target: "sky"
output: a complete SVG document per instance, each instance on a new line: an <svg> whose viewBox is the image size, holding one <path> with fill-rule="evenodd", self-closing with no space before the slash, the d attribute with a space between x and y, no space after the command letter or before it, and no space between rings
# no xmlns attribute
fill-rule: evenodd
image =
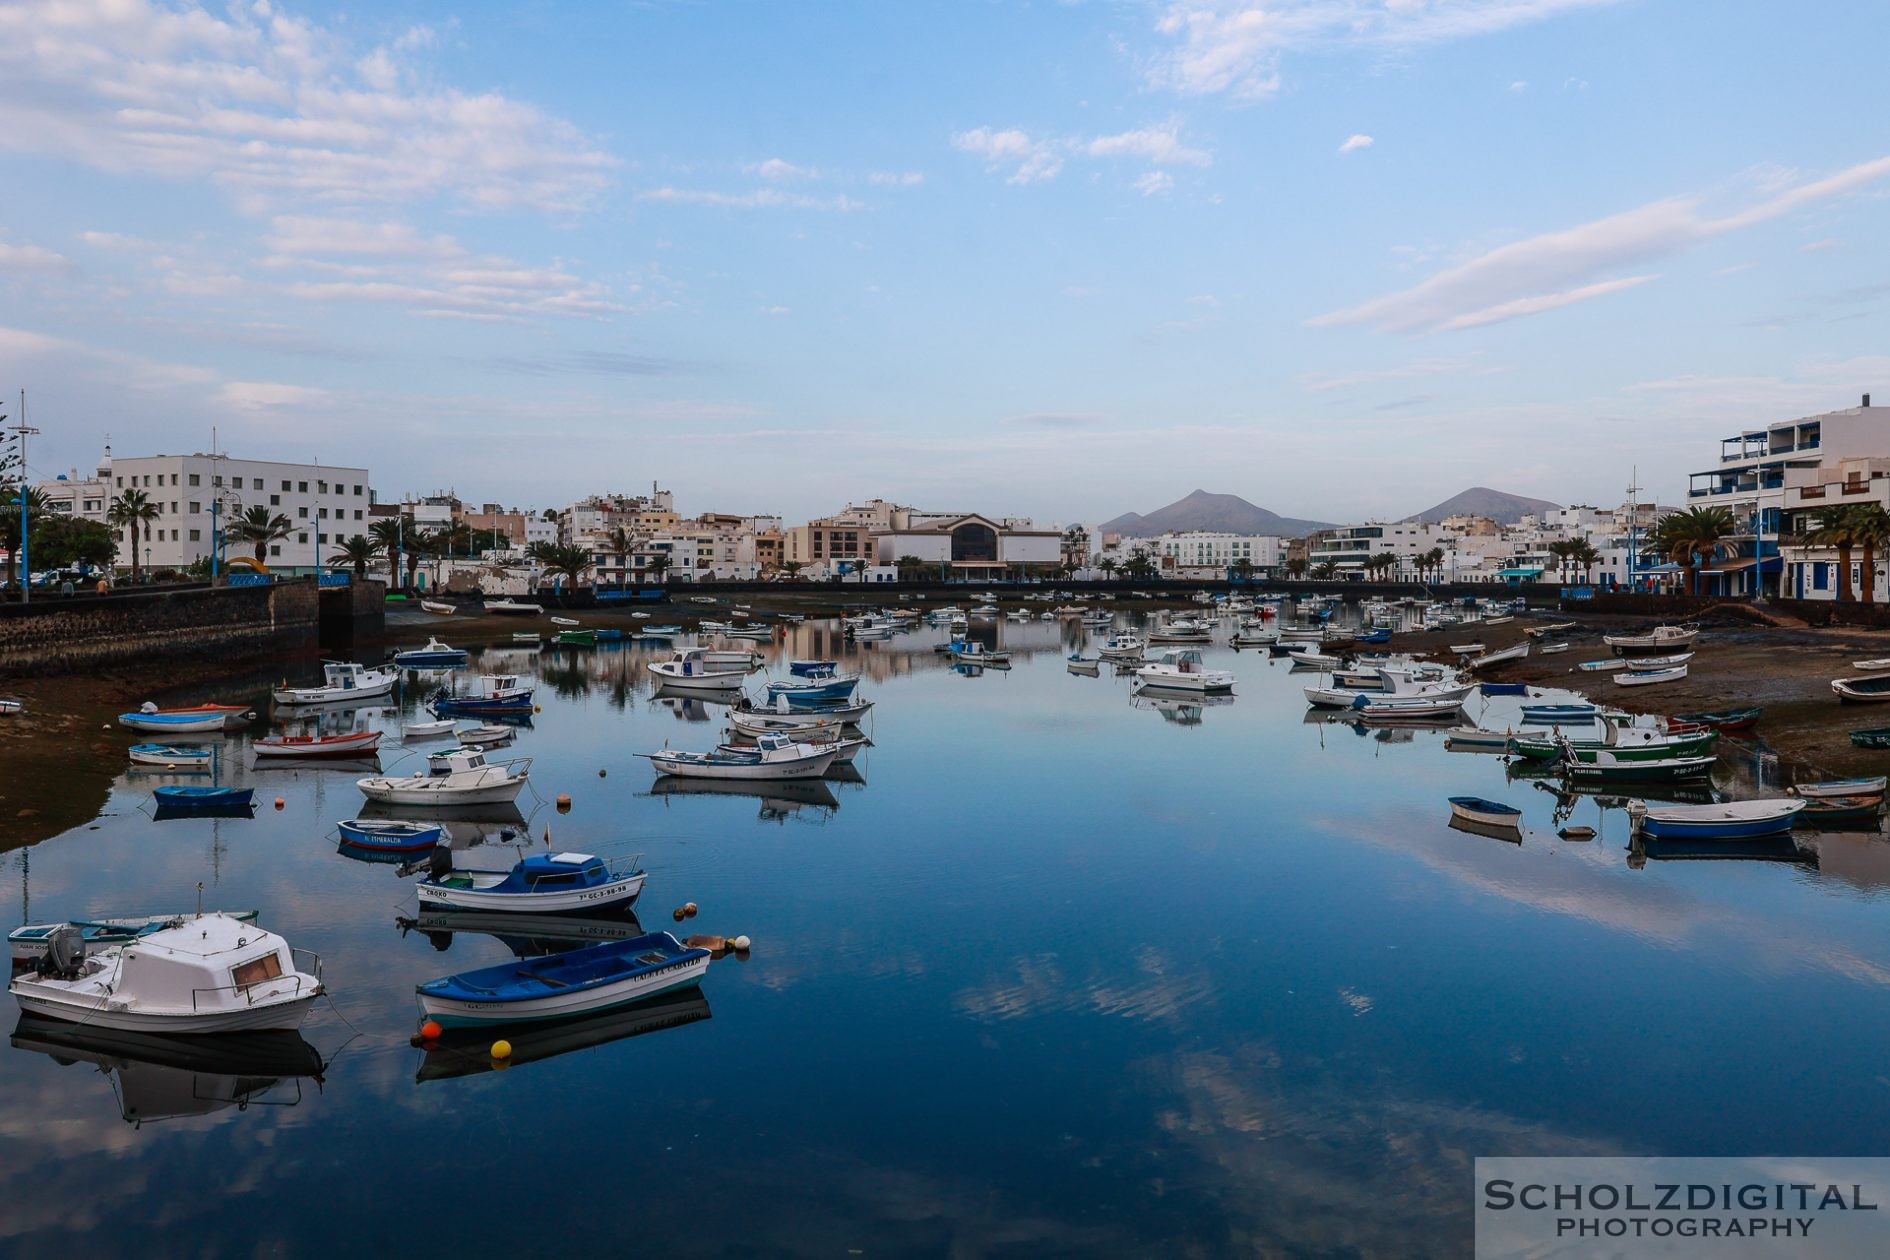
<svg viewBox="0 0 1890 1260"><path fill-rule="evenodd" d="M108 437L118 455L205 451L369 466L382 499L451 488L470 501L554 507L593 492L673 488L680 509L818 516L867 497L1058 523L1154 509L1197 488L1233 493L1290 516L1340 521L1409 515L1475 483L1561 502L1619 503L1631 476L1668 503L1738 429L1890 396L1890 117L1882 89L1890 20L1880 0L1800 6L1737 0L1149 0L1017 3L275 4L187 5L133 0L12 0L0 5L0 390L10 419L26 389L36 474L91 468Z"/></svg>

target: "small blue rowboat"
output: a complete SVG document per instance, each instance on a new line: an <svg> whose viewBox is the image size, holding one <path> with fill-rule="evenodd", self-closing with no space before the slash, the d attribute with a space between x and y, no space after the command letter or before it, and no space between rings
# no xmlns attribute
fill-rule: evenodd
<svg viewBox="0 0 1890 1260"><path fill-rule="evenodd" d="M1628 813L1636 829L1646 836L1664 839L1695 839L1740 840L1770 836L1791 829L1798 813L1807 807L1804 799L1769 799L1695 805L1650 806L1640 801L1629 802Z"/></svg>
<svg viewBox="0 0 1890 1260"><path fill-rule="evenodd" d="M1485 682L1479 684L1479 690L1483 696L1527 695L1527 683L1503 683Z"/></svg>
<svg viewBox="0 0 1890 1260"><path fill-rule="evenodd" d="M433 848L444 835L444 826L401 820L356 820L338 821L337 828L344 844L359 848L393 852L404 852Z"/></svg>
<svg viewBox="0 0 1890 1260"><path fill-rule="evenodd" d="M1392 632L1384 627L1359 631L1354 637L1355 641L1359 643L1386 643L1390 641Z"/></svg>
<svg viewBox="0 0 1890 1260"><path fill-rule="evenodd" d="M533 710L532 692L527 691L521 695L497 697L461 696L443 696L435 700L430 710L437 717L456 715L532 714Z"/></svg>
<svg viewBox="0 0 1890 1260"><path fill-rule="evenodd" d="M590 1014L699 984L712 956L707 949L685 946L669 933L658 932L527 960L515 960L422 983L415 988L426 1017L446 1027L561 1019Z"/></svg>
<svg viewBox="0 0 1890 1260"><path fill-rule="evenodd" d="M837 671L839 662L828 660L790 660L789 665L790 673L795 676L808 677Z"/></svg>
<svg viewBox="0 0 1890 1260"><path fill-rule="evenodd" d="M801 675L799 679L770 682L766 688L769 700L785 696L790 703L809 701L844 701L852 696L858 684L859 674L840 675L830 673Z"/></svg>
<svg viewBox="0 0 1890 1260"><path fill-rule="evenodd" d="M202 786L162 786L153 790L158 806L174 811L247 807L253 804L253 788L210 787Z"/></svg>
<svg viewBox="0 0 1890 1260"><path fill-rule="evenodd" d="M152 712L136 712L120 714L118 720L121 725L133 730L170 733L185 733L222 731L230 714L220 711L188 711L174 713Z"/></svg>
<svg viewBox="0 0 1890 1260"><path fill-rule="evenodd" d="M1458 796L1448 798L1454 817L1480 826L1510 829L1520 829L1522 811L1502 803L1474 796Z"/></svg>

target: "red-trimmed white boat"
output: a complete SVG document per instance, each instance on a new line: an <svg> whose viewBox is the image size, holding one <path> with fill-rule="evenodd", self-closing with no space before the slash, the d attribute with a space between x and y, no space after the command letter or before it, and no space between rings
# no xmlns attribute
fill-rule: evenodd
<svg viewBox="0 0 1890 1260"><path fill-rule="evenodd" d="M382 732L376 730L337 735L293 736L281 735L253 740L249 746L257 757L321 758L326 757L364 757L377 751Z"/></svg>

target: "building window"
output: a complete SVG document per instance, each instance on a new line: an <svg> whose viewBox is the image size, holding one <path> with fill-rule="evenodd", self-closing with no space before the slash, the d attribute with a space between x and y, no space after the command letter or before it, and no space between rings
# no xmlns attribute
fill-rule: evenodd
<svg viewBox="0 0 1890 1260"><path fill-rule="evenodd" d="M272 493L269 497L270 506L280 506L280 496Z"/></svg>
<svg viewBox="0 0 1890 1260"><path fill-rule="evenodd" d="M270 555L273 557L280 557L281 553L281 549L280 545L272 545L270 548Z"/></svg>
<svg viewBox="0 0 1890 1260"><path fill-rule="evenodd" d="M325 520L328 516L328 510L325 507L318 509L318 517Z"/></svg>
<svg viewBox="0 0 1890 1260"><path fill-rule="evenodd" d="M254 478L252 488L260 492L264 487L264 482L262 478ZM240 486L240 477L237 482Z"/></svg>
<svg viewBox="0 0 1890 1260"><path fill-rule="evenodd" d="M357 509L354 512L354 518L356 521L360 521L364 519L363 510Z"/></svg>
<svg viewBox="0 0 1890 1260"><path fill-rule="evenodd" d="M303 519L307 519L309 515L309 510L306 506L298 507L298 518Z"/></svg>
<svg viewBox="0 0 1890 1260"><path fill-rule="evenodd" d="M363 486L359 484L355 484L353 487L353 493L357 498L363 495Z"/></svg>
<svg viewBox="0 0 1890 1260"><path fill-rule="evenodd" d="M189 504L189 510L190 514L201 514L201 503L197 501L191 501Z"/></svg>
<svg viewBox="0 0 1890 1260"><path fill-rule="evenodd" d="M308 484L305 480L297 483L297 489L299 493L308 493Z"/></svg>
<svg viewBox="0 0 1890 1260"><path fill-rule="evenodd" d="M193 473L189 475L188 484L194 487L200 485L200 475ZM220 484L220 477L217 482Z"/></svg>
<svg viewBox="0 0 1890 1260"><path fill-rule="evenodd" d="M201 531L197 529L192 529L188 531L188 541L197 542L201 541Z"/></svg>
<svg viewBox="0 0 1890 1260"><path fill-rule="evenodd" d="M325 494L328 488L326 481L317 481L318 493Z"/></svg>
<svg viewBox="0 0 1890 1260"><path fill-rule="evenodd" d="M281 491L287 493L291 488L291 483L287 480L283 480L281 483Z"/></svg>
<svg viewBox="0 0 1890 1260"><path fill-rule="evenodd" d="M297 536L298 543L304 545L308 544L308 535L305 533L299 533Z"/></svg>

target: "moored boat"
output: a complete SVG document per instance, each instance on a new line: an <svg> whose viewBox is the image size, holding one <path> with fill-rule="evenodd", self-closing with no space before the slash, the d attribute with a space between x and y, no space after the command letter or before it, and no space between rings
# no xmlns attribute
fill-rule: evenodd
<svg viewBox="0 0 1890 1260"><path fill-rule="evenodd" d="M1588 750L1590 759L1578 759L1572 755L1562 764L1563 773L1572 779L1611 782L1667 782L1708 777L1717 759L1710 755L1651 758L1623 757L1604 749Z"/></svg>
<svg viewBox="0 0 1890 1260"><path fill-rule="evenodd" d="M1673 668L1641 671L1634 670L1614 675L1613 680L1617 686L1647 686L1683 680L1688 676L1688 668L1685 664Z"/></svg>
<svg viewBox="0 0 1890 1260"><path fill-rule="evenodd" d="M154 789L153 795L159 807L175 812L250 807L253 803L253 788L194 786L162 786Z"/></svg>
<svg viewBox="0 0 1890 1260"><path fill-rule="evenodd" d="M392 658L394 663L402 668L425 669L444 669L455 668L465 665L469 659L467 650L454 648L436 637L430 637L423 647L396 652Z"/></svg>
<svg viewBox="0 0 1890 1260"><path fill-rule="evenodd" d="M1506 804L1474 796L1455 796L1448 799L1453 815L1467 822L1493 827L1513 829L1520 829L1522 811Z"/></svg>
<svg viewBox="0 0 1890 1260"><path fill-rule="evenodd" d="M1748 730L1757 724L1763 713L1761 705L1744 708L1674 715L1674 721L1711 728L1724 732L1732 732Z"/></svg>
<svg viewBox="0 0 1890 1260"><path fill-rule="evenodd" d="M683 648L675 651L669 660L647 664L647 669L663 686L694 690L739 690L747 673L746 669L721 666L707 662L703 648Z"/></svg>
<svg viewBox="0 0 1890 1260"><path fill-rule="evenodd" d="M445 775L373 776L357 780L357 786L369 800L392 804L436 806L503 804L514 802L528 780L531 758L522 758L500 763L489 763L477 749L455 749Z"/></svg>
<svg viewBox="0 0 1890 1260"><path fill-rule="evenodd" d="M272 698L280 705L314 705L344 701L367 699L390 693L400 678L399 668L371 669L354 662L328 661L323 663L323 683L319 686L299 688L284 686L271 689Z"/></svg>
<svg viewBox="0 0 1890 1260"><path fill-rule="evenodd" d="M676 989L699 984L711 957L709 950L685 946L668 933L659 932L532 959L511 961L422 983L415 989L426 1017L446 1027L570 1018L635 1002Z"/></svg>
<svg viewBox="0 0 1890 1260"><path fill-rule="evenodd" d="M641 893L647 876L635 860L612 864L593 854L574 852L528 854L506 871L483 871L448 868L431 874L415 886L421 908L549 914L600 910L633 903Z"/></svg>
<svg viewBox="0 0 1890 1260"><path fill-rule="evenodd" d="M1796 795L1806 798L1835 797L1882 796L1890 777L1876 776L1813 781L1795 784L1792 790Z"/></svg>
<svg viewBox="0 0 1890 1260"><path fill-rule="evenodd" d="M534 616L544 613L543 605L517 601L507 598L493 600L484 600L483 609L489 614L524 616Z"/></svg>
<svg viewBox="0 0 1890 1260"><path fill-rule="evenodd" d="M424 611L440 615L453 615L456 611L456 606L452 604L438 601L422 600L419 605Z"/></svg>
<svg viewBox="0 0 1890 1260"><path fill-rule="evenodd" d="M1769 799L1692 805L1649 806L1645 801L1629 801L1628 814L1638 832L1657 838L1687 838L1737 840L1773 835L1791 828L1794 817L1807 806L1803 799Z"/></svg>
<svg viewBox="0 0 1890 1260"><path fill-rule="evenodd" d="M179 734L224 731L229 714L221 713L167 713L138 711L118 715L120 725L143 732Z"/></svg>
<svg viewBox="0 0 1890 1260"><path fill-rule="evenodd" d="M54 923L24 925L8 933L10 955L14 965L44 957L54 934L67 927L79 929L81 942L89 949L124 944L150 933L185 922L195 916L187 911L173 914L75 919ZM254 922L258 916L257 910L218 912L243 922Z"/></svg>
<svg viewBox="0 0 1890 1260"><path fill-rule="evenodd" d="M322 990L319 958L291 948L282 937L225 914L207 913L95 952L87 949L77 928L51 934L37 969L12 979L10 989L23 1012L99 1027L131 1031L194 1034L297 1028Z"/></svg>
<svg viewBox="0 0 1890 1260"><path fill-rule="evenodd" d="M1836 679L1831 682L1831 687L1842 703L1881 703L1890 702L1890 675Z"/></svg>
<svg viewBox="0 0 1890 1260"><path fill-rule="evenodd" d="M472 679L468 691L454 693L444 692L435 698L430 707L436 717L444 718L449 715L520 714L532 712L534 689L523 682L519 675L497 674L480 676Z"/></svg>
<svg viewBox="0 0 1890 1260"><path fill-rule="evenodd" d="M1138 684L1179 691L1210 693L1231 692L1235 682L1235 675L1228 671L1210 670L1205 667L1202 654L1194 648L1169 648L1163 650L1152 660L1135 669Z"/></svg>
<svg viewBox="0 0 1890 1260"><path fill-rule="evenodd" d="M342 842L353 847L387 852L408 852L433 848L446 833L442 824L395 819L349 819L336 823Z"/></svg>
<svg viewBox="0 0 1890 1260"><path fill-rule="evenodd" d="M1794 826L1813 828L1835 824L1874 823L1883 809L1884 801L1881 794L1856 796L1818 796L1807 799L1805 808L1794 817Z"/></svg>
<svg viewBox="0 0 1890 1260"><path fill-rule="evenodd" d="M128 754L132 764L161 767L177 771L200 771L209 769L214 751L209 747L182 747L164 744L136 744L129 747Z"/></svg>
<svg viewBox="0 0 1890 1260"><path fill-rule="evenodd" d="M1672 651L1688 646L1696 640L1700 632L1696 629L1668 625L1664 625L1645 635L1615 635L1603 636L1604 644L1622 654L1649 651Z"/></svg>
<svg viewBox="0 0 1890 1260"><path fill-rule="evenodd" d="M376 751L383 732L372 730L345 734L301 736L281 735L251 740L250 751L259 758L278 757L311 758L338 757L364 757Z"/></svg>
<svg viewBox="0 0 1890 1260"><path fill-rule="evenodd" d="M650 760L657 773L689 777L730 780L761 781L820 778L838 758L839 750L836 746L798 743L785 732L773 731L757 736L755 748L745 750L728 745L707 753L667 750L634 754Z"/></svg>

